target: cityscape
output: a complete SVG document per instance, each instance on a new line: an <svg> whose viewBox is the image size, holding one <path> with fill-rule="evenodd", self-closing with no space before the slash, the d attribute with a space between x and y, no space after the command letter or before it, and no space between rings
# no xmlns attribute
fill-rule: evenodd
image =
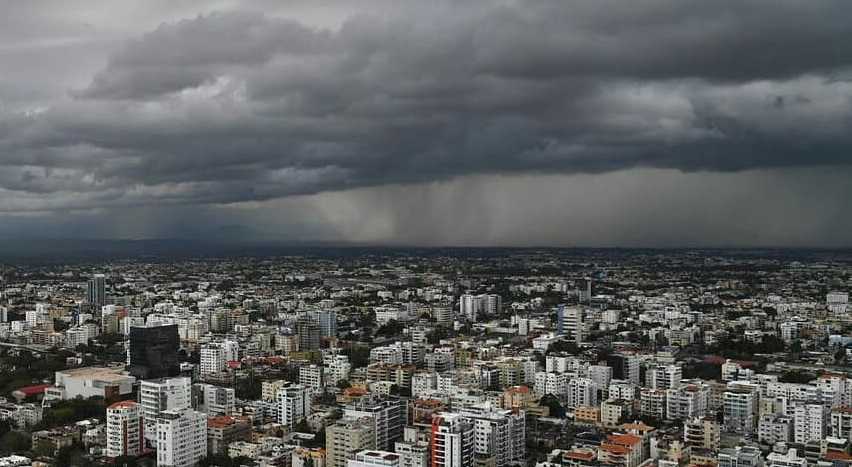
<svg viewBox="0 0 852 467"><path fill-rule="evenodd" d="M852 381L846 359L852 358L852 320L849 299L851 255L842 252L771 250L355 249L347 255L317 254L219 259L12 264L3 267L0 315L2 382L0 465L279 466L347 467L556 466L670 467L681 466L831 466L852 464Z"/></svg>
<svg viewBox="0 0 852 467"><path fill-rule="evenodd" d="M2 0L0 11L0 467L852 467L852 0Z"/></svg>

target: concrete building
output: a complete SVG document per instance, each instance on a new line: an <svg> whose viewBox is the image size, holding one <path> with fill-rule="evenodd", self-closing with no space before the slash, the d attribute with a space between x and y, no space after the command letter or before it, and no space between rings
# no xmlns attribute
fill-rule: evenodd
<svg viewBox="0 0 852 467"><path fill-rule="evenodd" d="M473 466L475 450L475 430L473 422L458 414L447 413L434 417L430 433L430 450L432 454L432 467L468 467Z"/></svg>
<svg viewBox="0 0 852 467"><path fill-rule="evenodd" d="M154 380L144 380L140 382L139 393L139 403L141 407L144 421L144 432L146 440L153 445L156 445L156 432L157 416L164 410L178 411L191 408L192 404L192 388L191 379L187 377L179 377L175 378L166 378Z"/></svg>
<svg viewBox="0 0 852 467"><path fill-rule="evenodd" d="M208 452L211 454L228 454L228 444L239 441L251 442L252 436L252 429L251 420L246 417L238 417L227 415L221 415L207 420L207 440Z"/></svg>
<svg viewBox="0 0 852 467"><path fill-rule="evenodd" d="M354 458L355 454L367 449L375 449L375 424L373 419L369 417L344 417L326 428L326 467L347 467L347 461Z"/></svg>
<svg viewBox="0 0 852 467"><path fill-rule="evenodd" d="M721 437L721 428L719 423L714 416L705 416L684 421L684 444L692 448L699 449L715 450L719 448Z"/></svg>
<svg viewBox="0 0 852 467"><path fill-rule="evenodd" d="M161 412L157 418L156 430L157 450L157 467L192 467L203 457L207 456L207 417L202 413L189 409L183 410L169 410Z"/></svg>
<svg viewBox="0 0 852 467"><path fill-rule="evenodd" d="M826 436L829 424L829 411L824 405L817 403L810 403L796 406L794 412L794 442L804 444L812 441L819 442Z"/></svg>
<svg viewBox="0 0 852 467"><path fill-rule="evenodd" d="M122 456L129 456L134 457L140 455L143 451L145 446L144 437L144 430L141 406L131 401L122 401L109 405L106 411L106 433L105 456L111 459Z"/></svg>
<svg viewBox="0 0 852 467"><path fill-rule="evenodd" d="M295 385L279 389L276 395L278 412L278 423L292 428L296 424L305 419L311 413L310 396L309 391L306 387L299 385Z"/></svg>
<svg viewBox="0 0 852 467"><path fill-rule="evenodd" d="M90 367L70 369L56 372L54 386L46 389L44 395L45 400L67 400L79 397L86 399L93 397L101 397L108 401L123 398L132 394L133 383L137 380L132 376L125 374L123 366L113 366L111 367Z"/></svg>
<svg viewBox="0 0 852 467"><path fill-rule="evenodd" d="M773 413L766 413L761 415L758 421L758 440L763 443L770 445L778 443L788 443L793 441L794 425L794 418L789 416Z"/></svg>
<svg viewBox="0 0 852 467"><path fill-rule="evenodd" d="M228 415L234 413L236 406L236 402L235 389L209 384L196 384L193 388L193 394L194 406L198 411L203 412L209 417L216 417L220 415Z"/></svg>
<svg viewBox="0 0 852 467"><path fill-rule="evenodd" d="M400 461L401 457L399 454L387 451L371 450L364 450L356 453L354 459L348 460L347 467L401 467Z"/></svg>

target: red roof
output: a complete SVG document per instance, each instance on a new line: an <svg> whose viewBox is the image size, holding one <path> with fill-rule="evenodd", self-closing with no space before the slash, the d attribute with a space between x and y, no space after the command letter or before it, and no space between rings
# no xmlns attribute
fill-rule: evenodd
<svg viewBox="0 0 852 467"><path fill-rule="evenodd" d="M27 395L43 394L46 389L53 386L49 383L45 383L47 384L42 384L22 387L16 390L17 391Z"/></svg>

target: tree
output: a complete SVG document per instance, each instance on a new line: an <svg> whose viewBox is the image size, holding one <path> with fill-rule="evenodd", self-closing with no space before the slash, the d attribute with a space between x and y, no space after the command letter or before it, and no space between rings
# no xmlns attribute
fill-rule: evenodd
<svg viewBox="0 0 852 467"><path fill-rule="evenodd" d="M541 405L545 405L549 408L550 416L560 418L565 416L565 410L560 402L557 397L551 394L546 394L539 401Z"/></svg>

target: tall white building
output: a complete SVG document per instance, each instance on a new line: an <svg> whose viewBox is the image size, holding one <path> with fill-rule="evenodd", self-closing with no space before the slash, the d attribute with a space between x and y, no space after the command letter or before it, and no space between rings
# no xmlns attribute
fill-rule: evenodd
<svg viewBox="0 0 852 467"><path fill-rule="evenodd" d="M157 467L192 467L203 457L207 456L207 418L204 414L191 409L171 410L161 412L157 419L156 429L157 451Z"/></svg>
<svg viewBox="0 0 852 467"><path fill-rule="evenodd" d="M656 365L650 368L647 373L647 386L651 388L665 390L678 388L682 377L682 369L680 365L673 364L671 365Z"/></svg>
<svg viewBox="0 0 852 467"><path fill-rule="evenodd" d="M514 462L523 462L525 457L525 413L521 410L514 411L494 409L492 405L488 402L471 406L469 411L460 412L462 416L473 422L474 426L474 453L482 458L493 459L494 467L505 467Z"/></svg>
<svg viewBox="0 0 852 467"><path fill-rule="evenodd" d="M568 381L566 407L573 408L583 406L598 406L597 395L597 388L594 381L588 378L573 378Z"/></svg>
<svg viewBox="0 0 852 467"><path fill-rule="evenodd" d="M826 297L826 304L829 311L835 314L846 314L848 309L849 295L847 292L838 292L835 291L827 293Z"/></svg>
<svg viewBox="0 0 852 467"><path fill-rule="evenodd" d="M794 416L794 441L797 443L806 443L810 441L822 441L826 436L829 423L829 411L824 405L816 403L800 404L795 407Z"/></svg>
<svg viewBox="0 0 852 467"><path fill-rule="evenodd" d="M709 386L706 384L690 384L674 389L670 389L666 391L666 400L667 408L666 412L669 419L678 420L690 419L703 416L708 412L709 402Z"/></svg>
<svg viewBox="0 0 852 467"><path fill-rule="evenodd" d="M351 367L348 356L344 355L329 355L324 357L323 361L325 376L327 383L333 385L342 380L348 380L350 375Z"/></svg>
<svg viewBox="0 0 852 467"><path fill-rule="evenodd" d="M310 396L310 391L305 387L300 384L278 389L276 396L278 415L278 423L285 425L291 428L296 424L303 420L311 413Z"/></svg>
<svg viewBox="0 0 852 467"><path fill-rule="evenodd" d="M141 406L131 401L121 401L108 406L106 413L106 438L105 455L109 458L114 458L122 456L138 456L143 452L145 444L144 439L144 430Z"/></svg>
<svg viewBox="0 0 852 467"><path fill-rule="evenodd" d="M475 431L473 422L457 413L443 413L433 418L430 434L430 449L432 453L432 467L469 467L473 465L475 450Z"/></svg>
<svg viewBox="0 0 852 467"><path fill-rule="evenodd" d="M224 372L227 368L228 362L238 360L239 358L239 345L236 341L224 340L226 341L205 344L201 347L200 356L200 374L203 376L215 373Z"/></svg>
<svg viewBox="0 0 852 467"><path fill-rule="evenodd" d="M145 437L151 444L155 443L156 437L156 419L162 410L182 410L192 407L192 386L191 379L187 377L178 377L153 380L141 380L139 391L139 400L145 425Z"/></svg>
<svg viewBox="0 0 852 467"><path fill-rule="evenodd" d="M738 387L729 385L723 393L723 418L725 427L731 432L749 434L754 431L756 424L756 418L759 392L759 388Z"/></svg>
<svg viewBox="0 0 852 467"><path fill-rule="evenodd" d="M308 388L316 392L321 390L324 384L323 371L323 367L313 364L311 365L304 365L299 368L299 384Z"/></svg>

